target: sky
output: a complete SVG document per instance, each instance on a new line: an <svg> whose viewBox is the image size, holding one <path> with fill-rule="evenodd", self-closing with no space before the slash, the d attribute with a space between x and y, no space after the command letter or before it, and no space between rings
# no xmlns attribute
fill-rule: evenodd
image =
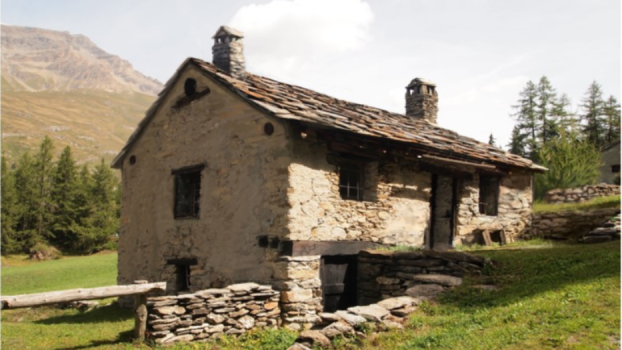
<svg viewBox="0 0 622 350"><path fill-rule="evenodd" d="M558 93L567 93L576 111L590 84L595 81L601 85L606 99L610 94L620 100L621 56L621 6L619 0L272 0L260 1L233 0L223 1L192 0L1 0L0 19L3 24L37 27L85 35L101 48L128 61L141 73L165 82L188 56L211 61L212 36L220 25L229 25L244 32L246 67L250 72L315 90L335 97L400 113L405 111L405 86L417 76L436 83L439 96L438 125L485 142L492 133L500 145L505 146L509 141L514 121L512 115L520 93L528 81L536 82L546 75Z"/></svg>

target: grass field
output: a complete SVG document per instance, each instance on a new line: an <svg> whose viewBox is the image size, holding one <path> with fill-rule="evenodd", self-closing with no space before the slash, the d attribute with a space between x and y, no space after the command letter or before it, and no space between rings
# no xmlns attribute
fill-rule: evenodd
<svg viewBox="0 0 622 350"><path fill-rule="evenodd" d="M577 203L550 204L542 202L538 202L534 203L533 208L533 213L544 212L555 212L569 210L585 210L592 209L615 208L620 208L621 195L617 195L615 196L603 197L595 198L589 201Z"/></svg>
<svg viewBox="0 0 622 350"><path fill-rule="evenodd" d="M620 349L620 242L589 245L560 245L542 241L531 244L520 244L472 252L495 259L497 265L486 272L486 278L493 280L500 289L496 291L482 291L468 286L482 282L478 279L466 280L465 285L447 294L437 302L424 305L412 315L405 330L388 332L377 335L371 333L364 339L338 339L333 342L340 349ZM130 339L133 326L132 312L109 305L83 313L73 310L59 310L51 307L2 311L2 349L151 349L146 345L132 344ZM22 293L31 288L46 288L39 285L33 287L28 281L32 278L41 278L49 280L54 289L82 286L81 278L92 286L99 279L101 285L114 284L115 254L65 259L2 269L2 295L8 295L5 289L8 278L13 282L10 290ZM284 349L291 345L296 335L287 331L255 331L237 339L225 337L215 344L181 344L167 349L178 350L205 349ZM98 278L93 276L98 268L101 272ZM89 273L76 273L81 269Z"/></svg>

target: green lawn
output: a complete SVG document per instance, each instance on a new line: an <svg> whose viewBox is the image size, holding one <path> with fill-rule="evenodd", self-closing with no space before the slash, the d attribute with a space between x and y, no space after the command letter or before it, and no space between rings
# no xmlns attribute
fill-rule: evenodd
<svg viewBox="0 0 622 350"><path fill-rule="evenodd" d="M533 208L533 213L548 212L555 212L567 210L588 210L592 209L615 208L620 208L621 195L615 195L617 196L601 197L580 203L573 203L551 204L539 201L534 203Z"/></svg>
<svg viewBox="0 0 622 350"><path fill-rule="evenodd" d="M465 285L448 294L435 303L425 304L412 315L405 330L383 333L379 335L369 334L366 339L339 339L333 342L340 349L610 349L618 349L620 336L620 242L589 245L563 245L538 242L534 244L522 244L472 252L495 259L495 267L487 270L483 278L466 280ZM2 311L2 349L151 349L145 345L132 344L130 339L133 326L132 312L111 305L83 313L73 310L60 310L49 307ZM81 283L80 278L96 284L98 274L100 285L114 284L114 272L116 268L116 254L80 258L65 258L60 260L2 269L2 287L4 296L7 279L13 278L13 291L26 292L30 276L48 280L54 288L47 288L39 284L33 286L36 290L93 286ZM182 344L166 349L284 349L291 345L295 334L281 330L252 332L238 339L224 336L217 344ZM467 287L484 280L491 280L501 289L497 291L484 291ZM72 281L64 281L70 274ZM75 274L81 267L84 272Z"/></svg>

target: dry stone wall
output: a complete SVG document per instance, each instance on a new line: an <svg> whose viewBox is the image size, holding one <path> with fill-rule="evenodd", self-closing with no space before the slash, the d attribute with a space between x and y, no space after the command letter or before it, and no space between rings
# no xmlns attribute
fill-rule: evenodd
<svg viewBox="0 0 622 350"><path fill-rule="evenodd" d="M562 189L556 189L548 191L545 196L545 201L548 203L552 203L556 204L565 203L584 202L594 198L618 195L620 194L620 186L610 184L603 183L595 185L586 185L580 188Z"/></svg>
<svg viewBox="0 0 622 350"><path fill-rule="evenodd" d="M222 289L209 289L190 294L154 297L147 299L148 315L147 328L150 338L154 339L156 343L172 343L182 341L199 341L217 337L223 334L240 334L256 327L275 327L280 325L279 293L268 286L264 286L253 283L235 284Z"/></svg>
<svg viewBox="0 0 622 350"><path fill-rule="evenodd" d="M609 219L619 214L620 208L607 208L601 209L578 211L565 211L555 212L535 213L533 216L533 236L550 239L574 240L578 239L596 227L602 224Z"/></svg>
<svg viewBox="0 0 622 350"><path fill-rule="evenodd" d="M485 258L455 251L447 252L426 251L408 252L373 251L367 250L359 252L358 263L358 305L364 305L377 302L381 300L401 296L424 297L430 297L444 290L461 284L463 276L467 274L480 274L487 261Z"/></svg>

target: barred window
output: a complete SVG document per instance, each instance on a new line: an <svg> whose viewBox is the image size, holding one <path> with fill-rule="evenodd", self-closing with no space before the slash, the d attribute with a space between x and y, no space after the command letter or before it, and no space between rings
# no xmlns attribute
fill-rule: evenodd
<svg viewBox="0 0 622 350"><path fill-rule="evenodd" d="M201 184L201 171L203 167L201 165L200 169L195 168L183 170L172 171L175 176L175 191L174 216L176 219L181 218L198 218L199 214L199 208Z"/></svg>
<svg viewBox="0 0 622 350"><path fill-rule="evenodd" d="M361 201L363 200L362 172L362 167L360 166L350 164L340 165L339 178L339 185L340 195L342 199L356 200Z"/></svg>

